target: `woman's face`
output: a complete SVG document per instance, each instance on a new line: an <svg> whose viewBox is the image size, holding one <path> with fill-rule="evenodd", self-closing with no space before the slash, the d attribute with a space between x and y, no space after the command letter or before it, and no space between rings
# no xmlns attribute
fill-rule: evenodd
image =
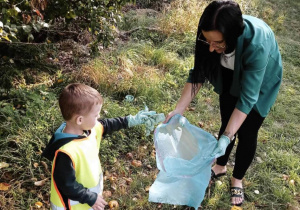
<svg viewBox="0 0 300 210"><path fill-rule="evenodd" d="M225 51L226 49L226 44L224 39L222 33L216 30L210 31L203 31L202 29L202 35L204 36L205 40L199 40L201 41L205 41L208 45L209 43L209 51L211 52L216 51L217 53L221 53Z"/></svg>

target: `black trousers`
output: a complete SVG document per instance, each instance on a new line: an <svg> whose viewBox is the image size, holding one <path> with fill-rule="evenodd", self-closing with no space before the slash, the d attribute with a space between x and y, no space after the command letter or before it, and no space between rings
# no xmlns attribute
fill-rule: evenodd
<svg viewBox="0 0 300 210"><path fill-rule="evenodd" d="M233 172L233 177L237 179L241 179L243 178L253 159L256 151L257 143L258 132L265 118L259 115L259 113L252 109L243 123L235 135L238 139L238 144L236 149L235 164ZM224 68L222 72L223 82L223 93L219 96L221 119L221 127L219 133L219 138L225 130L237 102L238 98L231 95L229 92L232 80L233 71L228 69ZM236 137L227 147L225 155L218 158L216 163L221 166L225 166L228 161L231 152L235 143Z"/></svg>

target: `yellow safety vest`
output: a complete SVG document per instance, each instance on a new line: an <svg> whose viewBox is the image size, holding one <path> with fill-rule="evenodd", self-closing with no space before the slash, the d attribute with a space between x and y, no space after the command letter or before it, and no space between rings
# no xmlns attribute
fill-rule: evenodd
<svg viewBox="0 0 300 210"><path fill-rule="evenodd" d="M76 181L92 191L101 194L103 189L102 171L99 156L98 156L103 132L103 128L102 124L98 122L92 130L89 136L85 138L81 139L75 139L61 147L56 151L52 166L51 185L51 193L50 197L51 207L52 210L65 210L67 206L65 206L61 195L56 185L53 175L57 155L59 152L63 152L71 158L73 166L75 170ZM77 201L75 201L68 199L68 205L70 210L84 210L93 209L87 204L82 204Z"/></svg>

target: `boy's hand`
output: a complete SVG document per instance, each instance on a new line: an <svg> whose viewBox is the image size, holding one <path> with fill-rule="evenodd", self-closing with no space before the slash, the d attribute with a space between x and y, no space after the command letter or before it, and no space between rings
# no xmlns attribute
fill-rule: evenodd
<svg viewBox="0 0 300 210"><path fill-rule="evenodd" d="M211 156L218 157L223 156L225 153L226 149L230 142L230 140L228 136L222 135L218 141L217 147L213 151Z"/></svg>
<svg viewBox="0 0 300 210"><path fill-rule="evenodd" d="M165 120L165 115L162 113L159 114L155 114L151 116L150 115L148 119L147 119L145 123L146 129L146 136L150 135L150 131L151 133L154 129L154 126Z"/></svg>
<svg viewBox="0 0 300 210"><path fill-rule="evenodd" d="M159 123L165 120L165 117L163 113L158 114L157 115L155 111L149 111L147 106L145 106L145 109L141 111L139 111L137 115L132 116L132 115L127 116L128 124L128 126L129 128L137 125L144 124L146 127L146 135L147 137L150 133L150 132L154 130L154 126Z"/></svg>
<svg viewBox="0 0 300 210"><path fill-rule="evenodd" d="M129 128L137 125L144 124L145 124L149 117L150 116L154 115L157 113L154 111L149 111L147 106L146 105L145 110L143 110L139 111L136 115L132 116L132 115L127 116L128 124L128 126Z"/></svg>
<svg viewBox="0 0 300 210"><path fill-rule="evenodd" d="M94 210L104 210L105 206L106 204L107 206L107 202L103 199L102 195L98 194L98 195L97 199L95 203L92 207Z"/></svg>

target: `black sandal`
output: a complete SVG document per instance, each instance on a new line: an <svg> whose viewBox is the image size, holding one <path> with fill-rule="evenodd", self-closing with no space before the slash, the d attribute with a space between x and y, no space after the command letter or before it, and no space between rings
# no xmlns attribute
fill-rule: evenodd
<svg viewBox="0 0 300 210"><path fill-rule="evenodd" d="M217 179L222 176L226 175L226 173L222 173L216 174L215 173L211 168L211 180Z"/></svg>
<svg viewBox="0 0 300 210"><path fill-rule="evenodd" d="M243 204L244 198L244 193L243 188L235 187L230 187L231 197L231 198L235 197L239 197L242 198L242 202L238 204L232 204L230 205L241 206Z"/></svg>

